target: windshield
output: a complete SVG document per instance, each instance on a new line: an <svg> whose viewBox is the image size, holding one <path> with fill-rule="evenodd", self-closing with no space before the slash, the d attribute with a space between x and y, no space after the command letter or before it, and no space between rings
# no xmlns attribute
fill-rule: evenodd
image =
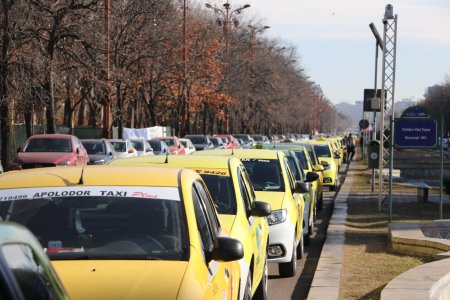
<svg viewBox="0 0 450 300"><path fill-rule="evenodd" d="M255 141L262 141L263 139L263 137L261 136L252 136Z"/></svg>
<svg viewBox="0 0 450 300"><path fill-rule="evenodd" d="M329 145L314 145L314 150L317 156L320 157L332 157L331 154L330 150L328 146Z"/></svg>
<svg viewBox="0 0 450 300"><path fill-rule="evenodd" d="M124 141L111 141L111 143L113 146L116 152L125 152L127 151L126 146L126 142Z"/></svg>
<svg viewBox="0 0 450 300"><path fill-rule="evenodd" d="M87 259L132 259L155 260L187 260L187 245L186 222L177 188L121 187L77 187L75 188L44 188L12 190L12 196L1 198L21 200L0 202L0 215L2 219L19 223L31 230L51 259L58 260ZM178 199L171 197L176 194ZM6 195L11 195L7 190Z"/></svg>
<svg viewBox="0 0 450 300"><path fill-rule="evenodd" d="M106 152L105 148L102 142L89 142L83 141L82 143L88 154L92 155L101 154L105 154Z"/></svg>
<svg viewBox="0 0 450 300"><path fill-rule="evenodd" d="M236 214L236 201L234 195L232 186L231 177L225 176L209 175L201 174L202 178L205 182L219 214Z"/></svg>
<svg viewBox="0 0 450 300"><path fill-rule="evenodd" d="M284 191L284 186L281 172L279 162L278 160L254 159L241 159L250 176L255 191Z"/></svg>
<svg viewBox="0 0 450 300"><path fill-rule="evenodd" d="M31 138L24 147L23 152L64 152L69 153L67 152L72 152L71 140L68 138Z"/></svg>

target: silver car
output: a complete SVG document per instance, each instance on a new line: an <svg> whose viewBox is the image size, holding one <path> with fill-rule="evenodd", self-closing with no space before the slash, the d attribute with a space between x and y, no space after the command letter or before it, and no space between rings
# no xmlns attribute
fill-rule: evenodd
<svg viewBox="0 0 450 300"><path fill-rule="evenodd" d="M114 149L113 145L108 140L104 139L82 139L81 142L87 151L89 158L89 165L102 165L117 157L116 151Z"/></svg>
<svg viewBox="0 0 450 300"><path fill-rule="evenodd" d="M135 150L136 150L137 156L143 156L154 155L153 149L147 140L143 139L130 139L131 142Z"/></svg>
<svg viewBox="0 0 450 300"><path fill-rule="evenodd" d="M126 139L127 140L119 139L111 139L109 140L113 146L116 153L117 157L121 158L122 157L132 157L137 156L137 153L132 144L130 140Z"/></svg>

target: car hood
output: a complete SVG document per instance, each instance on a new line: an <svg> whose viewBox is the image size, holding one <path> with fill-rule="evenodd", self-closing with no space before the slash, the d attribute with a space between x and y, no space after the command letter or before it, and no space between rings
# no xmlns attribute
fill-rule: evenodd
<svg viewBox="0 0 450 300"><path fill-rule="evenodd" d="M230 233L231 237L233 237L233 230L232 232L233 227L236 217L236 215L223 214L219 214L219 218L222 226L226 231Z"/></svg>
<svg viewBox="0 0 450 300"><path fill-rule="evenodd" d="M281 209L283 206L283 202L285 198L285 192L281 192L263 191L255 191L256 197L258 201L263 201L270 204L271 206L272 211Z"/></svg>
<svg viewBox="0 0 450 300"><path fill-rule="evenodd" d="M50 152L52 153L46 152L35 152L31 153L21 152L18 155L19 160L24 163L48 163L55 164L67 161L74 158L74 154L72 153L60 152Z"/></svg>
<svg viewBox="0 0 450 300"><path fill-rule="evenodd" d="M71 299L176 299L185 272L188 265L188 261L153 261L131 260L95 260L91 261L51 261L65 287Z"/></svg>

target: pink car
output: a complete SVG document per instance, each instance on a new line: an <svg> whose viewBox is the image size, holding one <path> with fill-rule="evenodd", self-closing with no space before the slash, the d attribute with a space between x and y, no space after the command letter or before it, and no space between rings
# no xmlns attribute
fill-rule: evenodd
<svg viewBox="0 0 450 300"><path fill-rule="evenodd" d="M19 150L15 161L11 166L11 170L17 170L41 167L66 166L86 165L89 161L89 158L87 152L77 137L72 135L64 134L43 134L39 135L34 135L28 138L28 139Z"/></svg>
<svg viewBox="0 0 450 300"><path fill-rule="evenodd" d="M241 148L239 143L232 135L228 134L214 134L214 137L219 137L223 139L226 138L226 144L224 140L225 145L225 149L237 149Z"/></svg>
<svg viewBox="0 0 450 300"><path fill-rule="evenodd" d="M165 142L168 146L168 148L169 154L178 155L185 155L186 153L185 147L183 146L179 140L179 138L175 136L168 136L164 137L158 137L157 140L160 140Z"/></svg>

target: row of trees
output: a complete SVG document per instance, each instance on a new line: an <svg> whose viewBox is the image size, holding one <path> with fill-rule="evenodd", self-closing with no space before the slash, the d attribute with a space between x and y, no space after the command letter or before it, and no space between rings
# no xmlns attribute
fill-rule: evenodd
<svg viewBox="0 0 450 300"><path fill-rule="evenodd" d="M330 101L310 83L300 66L296 50L275 40L263 39L257 22L244 22L225 35L213 10L191 6L185 16L181 0L114 0L107 11L103 0L0 0L1 23L0 70L0 114L2 133L2 160L7 169L10 159L8 148L12 123L24 123L30 136L34 124L44 125L48 133L54 133L58 125L72 127L77 125L102 126L103 107L112 107L112 126L124 127L172 126L180 136L189 133L237 132L254 133L309 132L316 127L323 132L331 131L339 123L351 122L338 113ZM316 115L319 110L321 115L319 123Z"/></svg>
<svg viewBox="0 0 450 300"><path fill-rule="evenodd" d="M444 132L447 137L450 130L450 78L447 78L444 83L431 87L425 95L425 98L418 104L426 108L433 118L439 120L441 116L444 116Z"/></svg>

